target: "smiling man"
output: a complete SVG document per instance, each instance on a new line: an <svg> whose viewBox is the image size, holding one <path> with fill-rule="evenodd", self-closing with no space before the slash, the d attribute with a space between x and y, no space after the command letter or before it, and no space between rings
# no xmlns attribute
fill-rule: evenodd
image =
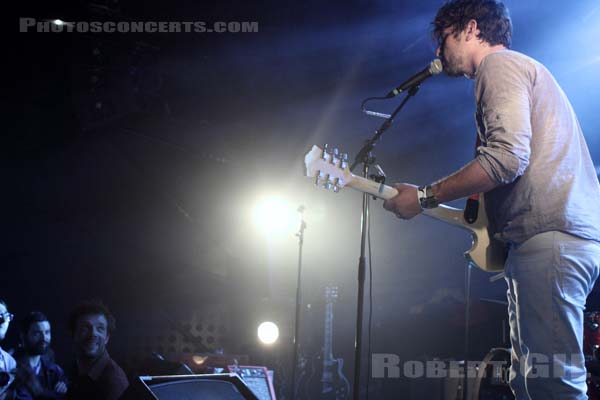
<svg viewBox="0 0 600 400"><path fill-rule="evenodd" d="M116 400L120 398L128 386L128 381L125 374L116 362L112 360L105 348L115 328L115 320L108 308L99 301L94 300L81 303L73 310L69 318L68 326L74 340L76 360L77 374L73 378L66 398L76 400Z"/></svg>
<svg viewBox="0 0 600 400"><path fill-rule="evenodd" d="M437 207L439 203L483 193L491 231L495 238L506 243L509 250L505 268L512 350L510 384L518 400L545 399L586 400L586 374L582 347L583 331L583 308L600 271L600 187L582 131L570 102L549 71L537 61L511 49L512 26L508 11L501 2L493 0L450 0L440 8L433 22L433 33L438 42L437 52L447 75L454 77L464 76L474 81L478 141L475 159L453 174L434 183L420 187L407 184L396 185L399 194L384 203L384 207L402 219L409 219L427 208Z"/></svg>

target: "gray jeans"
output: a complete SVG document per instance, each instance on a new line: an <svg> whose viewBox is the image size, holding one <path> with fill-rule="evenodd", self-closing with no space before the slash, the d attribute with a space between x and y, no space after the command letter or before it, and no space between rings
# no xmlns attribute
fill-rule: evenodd
<svg viewBox="0 0 600 400"><path fill-rule="evenodd" d="M518 400L587 399L586 371L583 350L583 313L587 297L599 275L600 257L600 243L583 239L557 231L539 234L521 244L511 248L505 270L508 287L507 295L512 351L510 377L510 385Z"/></svg>

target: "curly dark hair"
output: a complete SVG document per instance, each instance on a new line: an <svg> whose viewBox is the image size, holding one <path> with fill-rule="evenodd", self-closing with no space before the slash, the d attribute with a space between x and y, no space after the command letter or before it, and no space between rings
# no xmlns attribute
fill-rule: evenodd
<svg viewBox="0 0 600 400"><path fill-rule="evenodd" d="M480 31L478 38L492 45L503 45L510 49L512 38L512 24L508 9L502 2L494 0L448 0L438 11L436 16L432 24L432 35L434 40L439 43L443 37L445 28L451 27L454 34L457 34L466 28L467 23L471 20L476 20Z"/></svg>
<svg viewBox="0 0 600 400"><path fill-rule="evenodd" d="M77 305L71 312L68 319L68 329L71 335L73 335L80 317L88 315L104 315L107 321L107 331L110 336L116 330L116 320L106 305L105 305L98 299L93 299L84 301Z"/></svg>

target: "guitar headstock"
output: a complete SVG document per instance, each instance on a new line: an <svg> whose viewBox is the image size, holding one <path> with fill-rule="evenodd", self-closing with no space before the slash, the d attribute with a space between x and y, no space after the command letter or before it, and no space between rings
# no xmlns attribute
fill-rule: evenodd
<svg viewBox="0 0 600 400"><path fill-rule="evenodd" d="M325 294L326 302L329 303L334 302L338 297L338 287L336 286L327 286L325 289Z"/></svg>
<svg viewBox="0 0 600 400"><path fill-rule="evenodd" d="M305 155L306 176L314 178L316 186L322 186L326 189L331 189L336 193L349 182L353 176L348 167L348 154L339 152L337 148L331 149L326 144L323 150L316 145Z"/></svg>

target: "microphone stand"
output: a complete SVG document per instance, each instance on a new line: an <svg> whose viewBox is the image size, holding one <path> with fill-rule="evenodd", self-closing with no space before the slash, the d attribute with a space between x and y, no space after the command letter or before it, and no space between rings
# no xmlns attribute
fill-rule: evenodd
<svg viewBox="0 0 600 400"><path fill-rule="evenodd" d="M304 238L304 232L307 226L303 218L303 213L305 209L304 205L300 205L297 210L300 214L300 224L299 231L295 234L298 238L299 251L298 256L297 281L296 299L295 318L295 324L293 342L294 346L293 353L292 376L291 389L291 399L295 400L296 396L296 373L298 361L299 347L300 316L301 310L301 281L302 259L302 253Z"/></svg>
<svg viewBox="0 0 600 400"><path fill-rule="evenodd" d="M364 296L364 288L366 269L366 252L367 234L369 226L369 194L364 193L363 197L361 223L361 241L360 256L358 266L357 319L356 318L355 336L354 376L353 381L353 400L360 400L360 391L362 347L363 310ZM367 140L357 155L350 169L352 171L359 163L363 163L363 177L368 178L370 167L375 164L376 160L372 152L382 135L391 125L395 117L411 97L415 96L418 91L419 87L418 85L410 89L407 95L401 103L379 128L371 139Z"/></svg>

